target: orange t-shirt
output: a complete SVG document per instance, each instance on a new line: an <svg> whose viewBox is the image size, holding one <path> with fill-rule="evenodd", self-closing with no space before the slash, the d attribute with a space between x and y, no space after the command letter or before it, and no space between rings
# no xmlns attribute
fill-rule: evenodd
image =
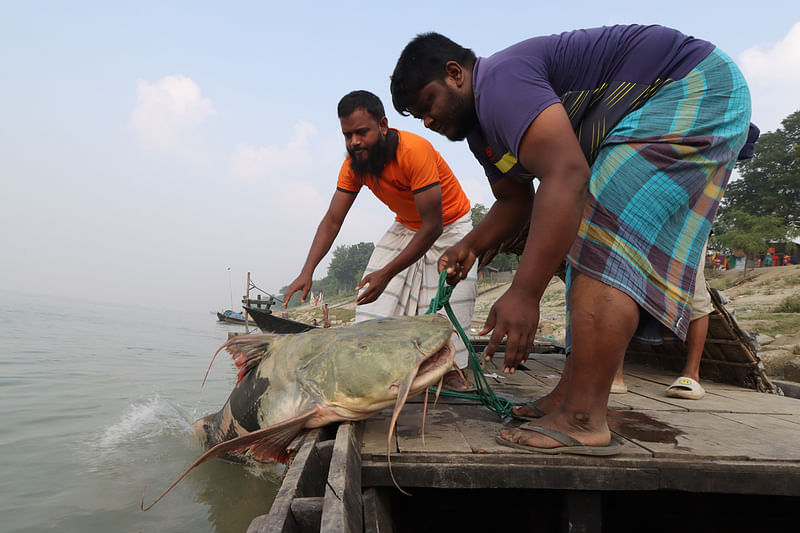
<svg viewBox="0 0 800 533"><path fill-rule="evenodd" d="M399 138L395 158L386 163L379 179L372 176L355 175L351 168L349 155L345 160L338 176L337 188L341 191L356 194L365 185L385 204L396 214L396 220L413 231L418 231L422 223L414 201L414 193L423 191L437 183L441 186L443 225L451 224L470 210L470 203L450 168L441 156L426 139L412 133L397 130Z"/></svg>

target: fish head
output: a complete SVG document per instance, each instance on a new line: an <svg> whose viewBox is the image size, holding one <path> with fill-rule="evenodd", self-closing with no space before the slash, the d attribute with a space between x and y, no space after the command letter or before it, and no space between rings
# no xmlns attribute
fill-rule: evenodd
<svg viewBox="0 0 800 533"><path fill-rule="evenodd" d="M337 329L336 335L327 345L318 364L308 366L302 374L302 381L314 389L326 407L327 417L333 420L366 418L395 403L399 396L413 396L439 381L446 372L452 368L455 351L451 338L452 326L448 319L439 314L385 318L361 322L352 326Z"/></svg>

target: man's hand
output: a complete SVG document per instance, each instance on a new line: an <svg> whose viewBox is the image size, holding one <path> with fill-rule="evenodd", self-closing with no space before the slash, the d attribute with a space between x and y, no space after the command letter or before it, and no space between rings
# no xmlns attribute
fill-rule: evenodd
<svg viewBox="0 0 800 533"><path fill-rule="evenodd" d="M287 308L289 302L293 294L299 290L302 290L301 297L301 301L305 302L312 285L312 276L301 274L289 286L285 293L283 301L283 308Z"/></svg>
<svg viewBox="0 0 800 533"><path fill-rule="evenodd" d="M460 241L446 250L438 260L438 268L439 272L447 270L447 282L451 285L455 285L461 280L465 279L476 259L476 255L472 249L464 244L463 241Z"/></svg>
<svg viewBox="0 0 800 533"><path fill-rule="evenodd" d="M362 293L358 297L356 301L356 305L362 305L374 302L381 294L385 289L392 277L386 274L385 269L382 269L364 276L357 288L358 291L366 285L369 287Z"/></svg>
<svg viewBox="0 0 800 533"><path fill-rule="evenodd" d="M490 310L487 320L483 329L477 334L484 335L492 331L489 341L484 353L486 359L490 360L505 336L507 337L503 372L513 374L518 365L527 361L534 342L539 320L539 301L522 290L515 289L513 284L506 293L497 300Z"/></svg>

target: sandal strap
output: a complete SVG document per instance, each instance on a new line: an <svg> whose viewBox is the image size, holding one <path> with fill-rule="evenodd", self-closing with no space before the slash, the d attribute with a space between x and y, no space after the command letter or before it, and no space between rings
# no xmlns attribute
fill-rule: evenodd
<svg viewBox="0 0 800 533"><path fill-rule="evenodd" d="M566 446L583 446L583 443L582 443L573 437L557 430L535 425L532 423L526 423L519 426L519 428L539 433L549 437L558 442Z"/></svg>

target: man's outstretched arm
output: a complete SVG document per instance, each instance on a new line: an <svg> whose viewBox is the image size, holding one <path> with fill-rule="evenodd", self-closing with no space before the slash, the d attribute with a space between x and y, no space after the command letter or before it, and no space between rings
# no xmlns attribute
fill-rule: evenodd
<svg viewBox="0 0 800 533"><path fill-rule="evenodd" d="M312 284L312 279L315 268L327 253L338 234L345 218L355 200L356 194L343 192L337 189L334 194L328 209L319 225L313 240L306 260L298 277L291 283L284 296L282 307L286 308L291 297L296 291L301 290L301 300L305 301Z"/></svg>
<svg viewBox="0 0 800 533"><path fill-rule="evenodd" d="M541 179L532 211L528 237L518 270L510 288L492 307L482 335L493 329L485 354L490 357L505 336L507 336L504 371L513 372L517 365L525 360L534 341L539 319L539 302L549 282L569 250L577 235L590 176L590 170L562 104L554 104L542 111L529 127L521 141L518 159L528 171Z"/></svg>
<svg viewBox="0 0 800 533"><path fill-rule="evenodd" d="M421 226L408 244L396 257L380 270L367 274L359 284L358 289L368 286L366 290L360 294L357 300L358 305L370 303L376 300L385 289L391 279L423 256L433 245L443 232L441 188L438 184L423 191L414 194L415 205L422 221Z"/></svg>

